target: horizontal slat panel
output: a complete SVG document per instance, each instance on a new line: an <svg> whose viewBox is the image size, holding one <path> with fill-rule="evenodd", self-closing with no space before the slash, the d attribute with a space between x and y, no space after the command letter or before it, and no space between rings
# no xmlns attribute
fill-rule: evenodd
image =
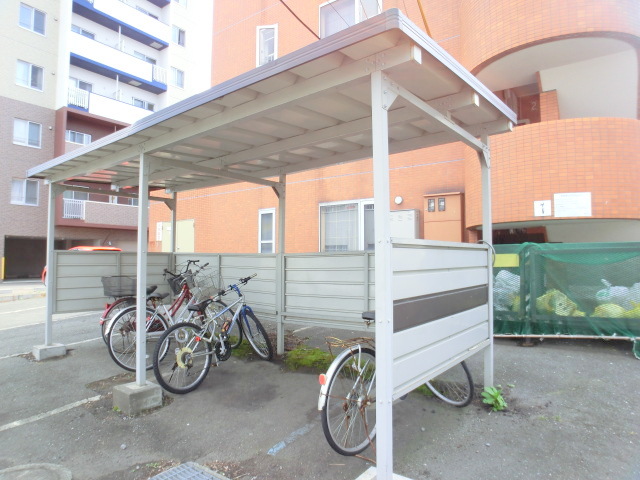
<svg viewBox="0 0 640 480"><path fill-rule="evenodd" d="M301 295L339 296L343 297L362 298L364 290L363 283L343 284L312 282L287 282L286 287L286 291L288 296Z"/></svg>
<svg viewBox="0 0 640 480"><path fill-rule="evenodd" d="M395 333L394 336L394 358L400 358L410 354L426 345L439 342L454 335L458 332L467 330L488 322L488 306L484 305L442 319L418 326L414 328ZM486 328L486 337L488 337L488 325Z"/></svg>
<svg viewBox="0 0 640 480"><path fill-rule="evenodd" d="M364 273L362 269L356 270L330 270L286 270L286 281L290 283L293 282L328 282L341 284L344 283L362 283L364 280Z"/></svg>
<svg viewBox="0 0 640 480"><path fill-rule="evenodd" d="M394 361L393 371L394 373L394 389L401 388L405 384L414 383L416 378L422 378L424 374L441 364L445 364L459 356L461 352L469 351L483 342L488 338L487 333L487 324L482 324L452 336L441 342L428 345L414 352L410 355L406 356Z"/></svg>
<svg viewBox="0 0 640 480"><path fill-rule="evenodd" d="M363 254L352 255L354 254L336 254L328 255L313 255L287 256L286 261L286 269L318 270L328 270L337 269L342 270L355 269L362 270L364 265Z"/></svg>
<svg viewBox="0 0 640 480"><path fill-rule="evenodd" d="M466 288L482 285L487 285L488 281L488 274L486 269L480 268L471 269L444 271L427 271L394 275L393 284L393 300L432 294L444 291Z"/></svg>
<svg viewBox="0 0 640 480"><path fill-rule="evenodd" d="M392 251L392 267L394 272L414 271L418 269L427 268L431 270L458 268L486 267L488 259L487 251L481 250L444 249L440 250L433 248L394 248Z"/></svg>

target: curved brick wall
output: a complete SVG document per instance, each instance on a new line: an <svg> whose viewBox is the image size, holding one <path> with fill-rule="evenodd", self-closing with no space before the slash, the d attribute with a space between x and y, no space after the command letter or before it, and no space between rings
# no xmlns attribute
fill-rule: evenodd
<svg viewBox="0 0 640 480"><path fill-rule="evenodd" d="M533 202L537 200L553 200L553 193L592 192L592 218L640 219L640 121L635 119L615 118L583 118L552 121L517 127L513 132L491 137L493 223L514 222L523 222L542 219L533 216ZM466 147L465 159L466 226L471 229L481 224L480 179L480 167L475 152ZM544 218L553 222L553 216Z"/></svg>
<svg viewBox="0 0 640 480"><path fill-rule="evenodd" d="M637 0L542 0L538 1L524 0L462 0L460 7L462 63L468 69L475 73L486 62L527 45L538 43L556 37L588 35L598 32L612 32L623 35L640 36L640 10Z"/></svg>

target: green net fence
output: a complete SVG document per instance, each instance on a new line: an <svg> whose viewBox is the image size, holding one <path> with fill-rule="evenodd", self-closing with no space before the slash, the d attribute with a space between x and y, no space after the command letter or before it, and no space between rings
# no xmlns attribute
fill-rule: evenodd
<svg viewBox="0 0 640 480"><path fill-rule="evenodd" d="M640 358L640 243L628 243L539 244L497 245L494 269L494 334L617 337L632 339L635 357Z"/></svg>

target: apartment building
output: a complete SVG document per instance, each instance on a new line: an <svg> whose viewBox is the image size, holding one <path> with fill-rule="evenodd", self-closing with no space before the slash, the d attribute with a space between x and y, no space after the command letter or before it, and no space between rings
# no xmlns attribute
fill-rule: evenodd
<svg viewBox="0 0 640 480"><path fill-rule="evenodd" d="M187 0L6 0L3 4L0 68L0 140L4 167L0 173L0 182L5 184L3 206L0 210L0 257L2 261L1 278L37 277L45 264L48 188L42 181L25 178L27 169L119 130L166 106L211 87L211 36L213 12L212 2ZM137 210L135 200L107 191L100 193L83 191L83 185L75 184L76 188L56 197L55 232L55 249L65 249L77 245L109 245L132 251L136 246Z"/></svg>
<svg viewBox="0 0 640 480"><path fill-rule="evenodd" d="M349 0L291 2L248 0L241 2L215 2L212 77L215 85L269 62L278 62L289 53L321 38L329 37L388 8L398 8L518 114L518 123L511 132L491 137L494 243L628 241L640 239L640 109L639 90L640 4L635 0L550 0L543 2L513 0ZM393 156L389 173L391 185L392 235L440 240L473 241L483 238L477 153L459 143ZM287 177L286 245L289 252L307 252L373 249L372 165L370 160L332 166ZM276 243L276 197L270 188L246 184L179 194L178 218L188 232L195 230L194 251L273 253ZM168 209L159 203L151 206L150 250L167 248ZM321 156L329 144L299 152L301 156ZM187 237L178 230L178 244ZM299 106L299 114L304 117L304 105Z"/></svg>

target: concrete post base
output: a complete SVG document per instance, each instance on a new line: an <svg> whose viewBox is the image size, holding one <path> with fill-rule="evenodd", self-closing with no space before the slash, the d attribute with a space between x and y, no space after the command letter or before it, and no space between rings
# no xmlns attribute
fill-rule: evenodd
<svg viewBox="0 0 640 480"><path fill-rule="evenodd" d="M64 356L66 355L66 346L61 344L54 344L50 345L38 345L34 346L32 352L36 360L39 361L45 360L49 358Z"/></svg>
<svg viewBox="0 0 640 480"><path fill-rule="evenodd" d="M113 390L113 406L122 412L127 415L135 415L151 408L162 406L162 388L153 383L148 382L143 386L139 386L136 382L127 384L115 386Z"/></svg>
<svg viewBox="0 0 640 480"><path fill-rule="evenodd" d="M357 478L356 480L375 480L377 477L376 471L376 467L371 466L373 467L370 467L358 477ZM407 478L394 473L393 476L393 480L411 480Z"/></svg>

